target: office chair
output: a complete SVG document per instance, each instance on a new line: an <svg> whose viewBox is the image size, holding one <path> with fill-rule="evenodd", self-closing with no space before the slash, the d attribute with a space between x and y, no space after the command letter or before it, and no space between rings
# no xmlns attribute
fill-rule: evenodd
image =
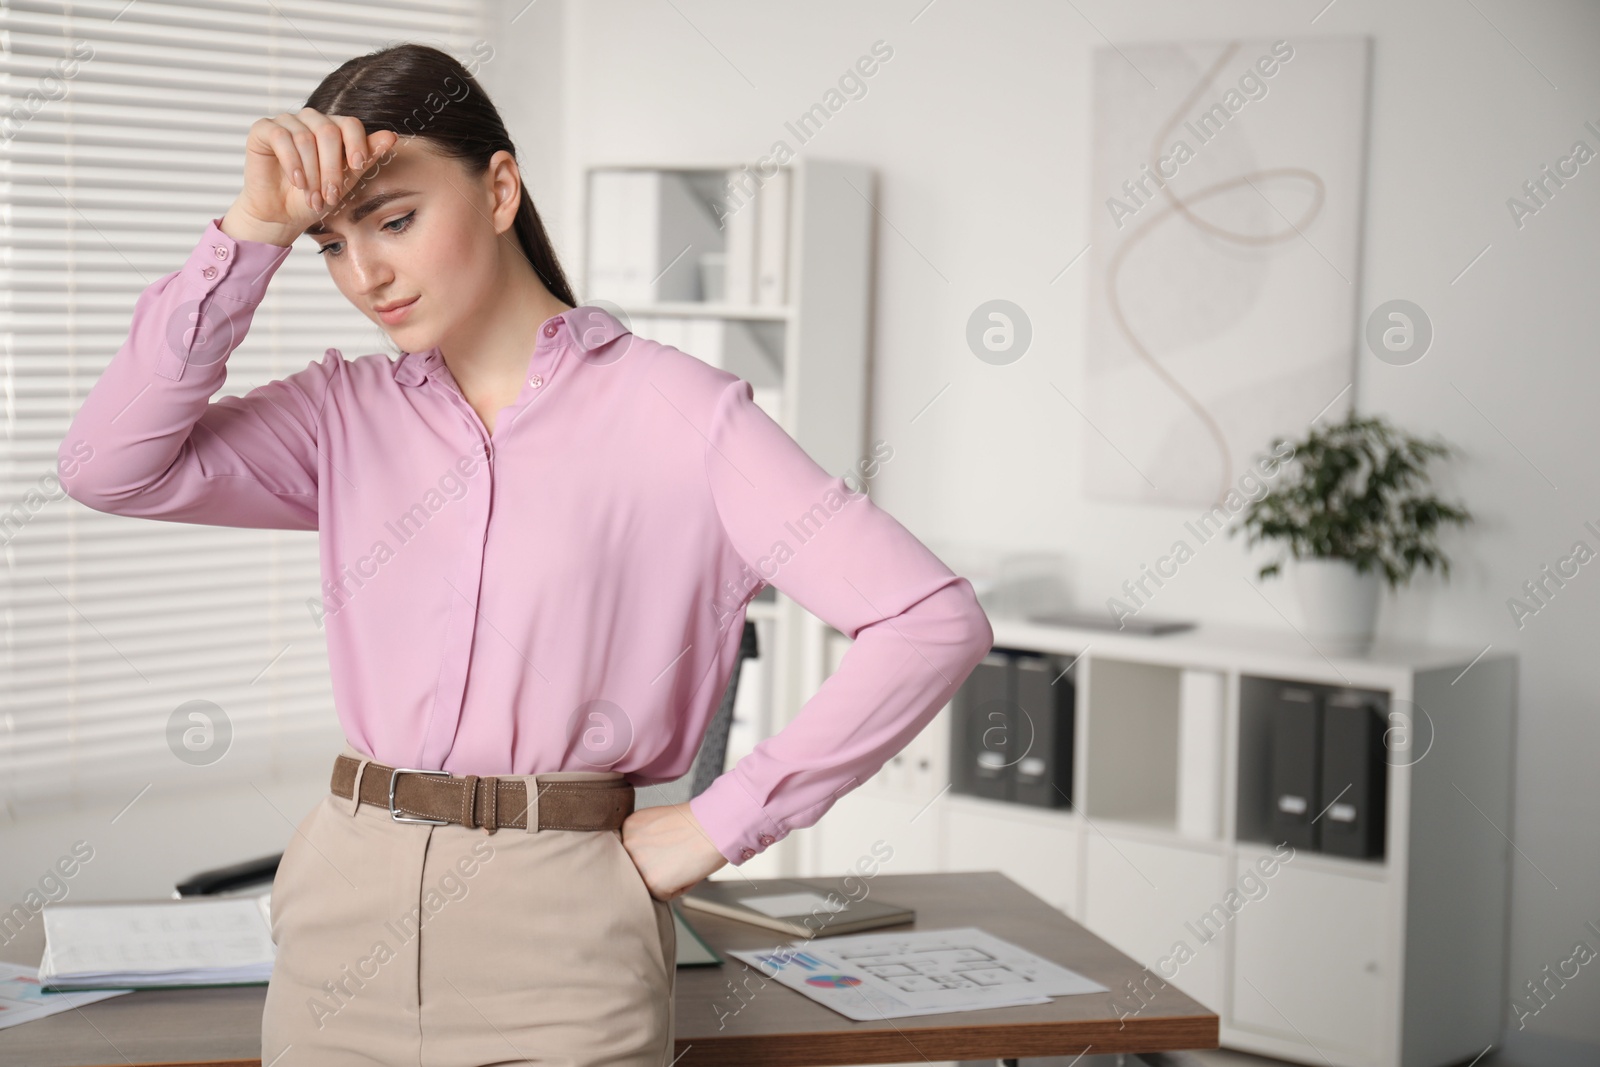
<svg viewBox="0 0 1600 1067"><path fill-rule="evenodd" d="M662 805L683 803L702 792L724 771L727 746L739 681L745 660L759 655L755 623L746 619L736 661L720 704L709 725L690 768L676 780L636 788L635 810ZM273 881L283 852L202 872L176 885L174 896L180 898L226 894Z"/></svg>

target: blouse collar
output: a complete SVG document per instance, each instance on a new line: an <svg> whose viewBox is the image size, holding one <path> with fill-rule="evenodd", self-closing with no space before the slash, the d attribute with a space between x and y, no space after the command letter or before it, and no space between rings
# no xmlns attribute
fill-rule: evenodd
<svg viewBox="0 0 1600 1067"><path fill-rule="evenodd" d="M575 344L587 353L595 351L619 337L630 332L612 313L597 305L581 305L544 321L541 325L535 348L534 357L536 361L568 344ZM419 385L437 372L443 365L443 357L438 345L428 349L404 353L394 365L395 380L402 385L411 386Z"/></svg>

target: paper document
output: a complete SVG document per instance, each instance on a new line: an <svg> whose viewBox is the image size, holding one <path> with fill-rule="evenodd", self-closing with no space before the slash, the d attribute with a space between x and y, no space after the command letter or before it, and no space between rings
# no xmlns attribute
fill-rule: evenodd
<svg viewBox="0 0 1600 1067"><path fill-rule="evenodd" d="M1050 997L1109 991L1106 986L974 927L952 929L862 934L796 942L772 950L727 951L783 984L855 1021L1049 1002Z"/></svg>
<svg viewBox="0 0 1600 1067"><path fill-rule="evenodd" d="M41 990L37 968L0 962L0 1029L47 1016L100 1000L125 994L131 990L102 990L53 993Z"/></svg>

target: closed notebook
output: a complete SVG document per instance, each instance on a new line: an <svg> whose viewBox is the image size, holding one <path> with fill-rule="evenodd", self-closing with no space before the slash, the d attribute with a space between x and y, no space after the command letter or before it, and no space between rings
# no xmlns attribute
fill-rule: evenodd
<svg viewBox="0 0 1600 1067"><path fill-rule="evenodd" d="M836 879L815 878L811 879L707 879L676 899L684 907L730 918L807 939L914 922L915 910L870 896L855 900Z"/></svg>
<svg viewBox="0 0 1600 1067"><path fill-rule="evenodd" d="M267 983L276 951L269 932L268 895L236 896L106 903L54 903L42 909L46 946L39 970L40 987L46 991L119 988L130 989Z"/></svg>
<svg viewBox="0 0 1600 1067"><path fill-rule="evenodd" d="M724 961L723 957L703 939L699 933L682 914L680 907L675 906L671 908L676 926L676 965L680 967L706 966L721 965Z"/></svg>

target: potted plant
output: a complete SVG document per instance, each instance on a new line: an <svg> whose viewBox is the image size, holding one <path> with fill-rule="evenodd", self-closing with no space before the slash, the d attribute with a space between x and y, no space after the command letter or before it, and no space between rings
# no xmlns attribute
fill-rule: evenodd
<svg viewBox="0 0 1600 1067"><path fill-rule="evenodd" d="M1285 551L1258 571L1261 579L1281 572L1287 555L1296 559L1294 578L1309 637L1314 642L1360 649L1370 642L1375 626L1381 578L1393 588L1408 583L1417 566L1449 575L1449 561L1436 542L1442 523L1467 524L1473 518L1466 509L1445 503L1428 493L1427 463L1454 454L1449 445L1403 434L1379 416L1361 418L1352 410L1343 422L1315 430L1293 445L1292 459L1276 486L1247 506L1230 536L1244 528L1249 545L1267 541L1281 542ZM1285 437L1274 441L1274 451L1281 455Z"/></svg>

